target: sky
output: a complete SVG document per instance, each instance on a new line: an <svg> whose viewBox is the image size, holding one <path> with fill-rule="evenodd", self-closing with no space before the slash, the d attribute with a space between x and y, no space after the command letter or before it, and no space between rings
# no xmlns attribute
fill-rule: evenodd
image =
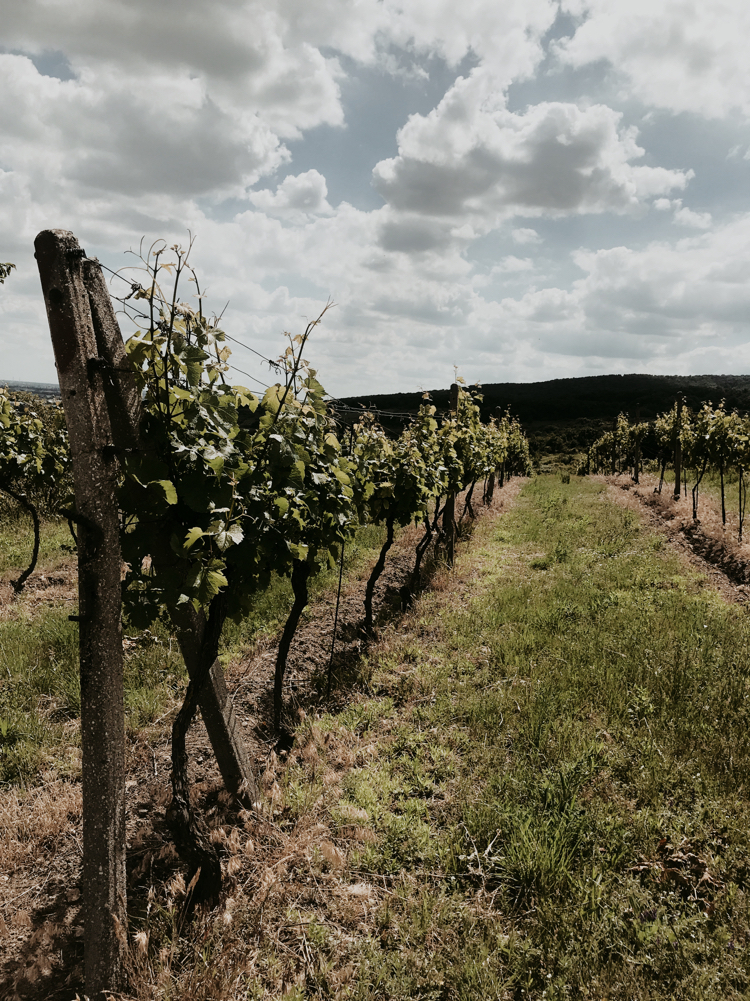
<svg viewBox="0 0 750 1001"><path fill-rule="evenodd" d="M226 333L273 359L284 349L283 332L299 333L331 300L334 304L314 333L306 355L329 392L336 396L445 388L457 373L470 382L531 381L605 373L734 374L750 372L750 74L747 69L750 3L738 0L434 0L44 0L0 0L0 259L18 266L0 289L0 379L55 382L56 373L33 251L34 236L44 228L70 229L89 253L116 271L133 265L141 242L194 243L191 258L205 291L204 308L220 313ZM233 342L233 380L257 390L275 379L259 357ZM119 295L128 285L113 277L112 290Z"/></svg>

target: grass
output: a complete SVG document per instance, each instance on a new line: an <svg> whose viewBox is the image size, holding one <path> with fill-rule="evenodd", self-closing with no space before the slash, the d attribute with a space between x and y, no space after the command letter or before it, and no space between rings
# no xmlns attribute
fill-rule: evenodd
<svg viewBox="0 0 750 1001"><path fill-rule="evenodd" d="M744 996L748 985L747 804L748 625L744 611L724 604L642 528L636 516L601 502L601 488L587 481L538 478L527 487L521 502L476 559L492 582L468 608L441 616L442 642L413 682L433 697L411 713L414 733L429 734L422 756L426 771L435 770L434 752L453 753L457 773L432 811L430 864L446 872L439 884L407 898L390 921L395 947L420 907L460 909L472 887L487 901L487 910L476 908L473 941L441 952L440 974L450 986L447 996L688 998ZM393 998L430 990L423 975L406 963L385 992ZM399 744L387 741L378 768L391 776L409 774ZM699 857L694 878L660 846L663 841ZM379 950L367 963L382 977L391 978L392 958ZM393 865L388 846L380 870ZM422 619L428 629L430 597ZM356 996L376 997L368 987ZM402 811L393 796L388 808Z"/></svg>
<svg viewBox="0 0 750 1001"><path fill-rule="evenodd" d="M24 511L8 504L2 504L3 517L0 521L0 572L4 577L11 570L23 570L28 566L31 560L33 548L33 526L31 517ZM52 569L66 559L70 559L73 551L73 543L67 523L64 519L44 519L42 526L38 565Z"/></svg>
<svg viewBox="0 0 750 1001"><path fill-rule="evenodd" d="M482 519L469 546L460 548L455 571L436 570L431 590L361 658L359 690L339 711L304 719L288 758L270 757L263 779L272 813L267 820L228 813L219 803L209 822L224 848L229 894L223 906L184 928L179 921L180 881L142 884L150 905L133 918L132 998L211 998L514 999L588 998L613 1001L740 999L750 996L750 815L747 780L750 757L750 621L743 606L727 604L631 510L610 503L602 482L557 475L529 480L514 508L498 519ZM42 664L37 700L54 688L59 703L75 700L75 689L64 670L68 623L57 622L44 648L57 650L57 672ZM141 641L130 691L146 691L153 682L149 642ZM255 636L282 606L272 604L229 643ZM143 873L158 870L164 847L142 861Z"/></svg>
<svg viewBox="0 0 750 1001"><path fill-rule="evenodd" d="M338 715L307 723L299 735L300 758L286 769L281 783L287 823L301 825L315 802L342 845L348 845L348 879L385 879L390 889L368 922L345 944L330 899L306 908L306 917L328 927L297 997L406 998L501 998L718 999L747 997L750 989L750 851L748 799L750 669L746 658L750 629L744 609L725 604L632 513L605 502L602 484L548 477L529 482L516 509L480 538L460 563L450 591L426 594L406 626L375 650L365 668L370 693ZM273 996L271 971L284 963L283 953L269 943L263 965L269 992L256 983L256 996ZM349 748L349 764L332 795L318 777L341 761L342 747ZM310 781L310 744L315 746L314 782Z"/></svg>

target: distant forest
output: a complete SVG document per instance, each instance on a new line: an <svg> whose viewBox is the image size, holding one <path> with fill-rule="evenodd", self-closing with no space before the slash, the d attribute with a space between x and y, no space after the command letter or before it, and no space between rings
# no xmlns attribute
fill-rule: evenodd
<svg viewBox="0 0 750 1001"><path fill-rule="evenodd" d="M482 385L482 416L484 420L507 409L522 422L535 457L550 455L572 456L587 449L612 423L619 413L626 412L632 420L650 420L673 405L678 394L682 394L688 406L695 409L708 401L716 405L724 399L727 409L750 414L750 375L661 376L632 374L595 376L530 383L499 383ZM379 419L388 432L399 433L410 414L415 413L423 400L422 392L352 396L336 401L346 423L350 423L358 410L369 408L381 411ZM54 385L27 383L5 383L13 391L29 391L44 397L59 396L59 388ZM448 408L449 389L430 391L430 398L440 412ZM400 416L388 418L389 412Z"/></svg>
<svg viewBox="0 0 750 1001"><path fill-rule="evenodd" d="M653 420L657 414L670 408L680 393L690 408L698 408L705 402L720 403L723 399L728 410L750 413L750 375L660 376L634 374L594 376L529 383L499 383L482 385L482 415L485 420L499 411L504 412L507 408L520 419L529 437L533 455L572 454L587 449L622 411L632 419ZM402 415L415 412L422 401L422 393L364 395L342 399L340 403L355 409L370 408ZM440 411L448 408L449 389L430 391L431 400ZM389 419L384 412L379 418L389 431L398 431L403 424L403 418Z"/></svg>

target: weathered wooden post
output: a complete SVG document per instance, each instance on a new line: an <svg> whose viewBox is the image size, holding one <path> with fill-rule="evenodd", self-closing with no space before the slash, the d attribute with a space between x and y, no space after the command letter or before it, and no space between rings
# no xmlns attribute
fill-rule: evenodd
<svg viewBox="0 0 750 1001"><path fill-rule="evenodd" d="M126 936L125 822L125 762L119 525L116 498L117 469L97 345L83 270L84 252L71 232L47 229L36 236L35 249L53 344L70 443L78 525L78 567L83 817L82 907L84 920L84 956L86 993L92 1001L104 1000L104 991L119 989Z"/></svg>
<svg viewBox="0 0 750 1001"><path fill-rule="evenodd" d="M442 521L442 528L446 539L448 564L453 567L455 548L456 534L455 511L455 494L451 493L447 495ZM458 407L459 389L458 383L454 383L450 386L449 408L450 412L455 415Z"/></svg>
<svg viewBox="0 0 750 1001"><path fill-rule="evenodd" d="M638 436L639 432L636 430L636 435L634 454L634 482L639 485L640 459L640 439ZM636 429L639 427L640 421L640 406L636 406Z"/></svg>

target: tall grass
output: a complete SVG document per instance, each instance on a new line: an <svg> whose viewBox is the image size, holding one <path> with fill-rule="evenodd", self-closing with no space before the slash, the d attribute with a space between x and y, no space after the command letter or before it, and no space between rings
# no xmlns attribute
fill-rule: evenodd
<svg viewBox="0 0 750 1001"><path fill-rule="evenodd" d="M467 607L450 610L438 595L424 597L420 611L421 638L395 638L375 677L379 698L398 692L405 708L390 710L376 762L349 774L337 811L345 818L353 807L365 811L378 836L354 862L369 872L400 873L395 893L381 913L381 932L358 948L357 998L396 997L605 998L744 998L750 986L748 797L750 668L747 658L750 624L742 608L727 605L629 512L606 503L601 483L547 477L530 482L518 506L471 559L483 583ZM411 662L410 697L405 696L403 670Z"/></svg>

